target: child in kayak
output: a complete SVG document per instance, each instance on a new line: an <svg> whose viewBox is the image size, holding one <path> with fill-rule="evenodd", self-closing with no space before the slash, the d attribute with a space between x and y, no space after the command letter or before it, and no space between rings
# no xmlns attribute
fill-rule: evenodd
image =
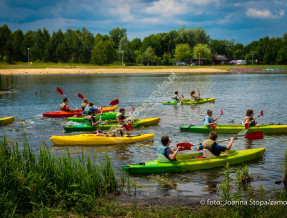
<svg viewBox="0 0 287 218"><path fill-rule="evenodd" d="M63 102L60 106L60 109L63 111L74 111L77 109L72 109L68 106L68 102L70 101L66 96L63 100Z"/></svg>
<svg viewBox="0 0 287 218"><path fill-rule="evenodd" d="M125 116L123 114L119 114L121 115L117 116L117 121L118 125L115 131L114 132L113 136L119 136L130 135L130 133L126 131L126 126L129 125L124 122Z"/></svg>
<svg viewBox="0 0 287 218"><path fill-rule="evenodd" d="M190 97L191 95L191 100L195 100L196 101L200 99L200 94L198 90L198 95L196 95L194 89L192 92L191 90Z"/></svg>
<svg viewBox="0 0 287 218"><path fill-rule="evenodd" d="M179 98L178 93L178 91L175 91L175 93L173 97L173 99L178 101L178 102L182 100L183 99L183 95L182 94Z"/></svg>
<svg viewBox="0 0 287 218"><path fill-rule="evenodd" d="M217 124L217 121L220 117L220 115L213 119L212 117L213 113L211 110L207 110L207 115L204 121L204 124L207 126L212 126L214 123Z"/></svg>
<svg viewBox="0 0 287 218"><path fill-rule="evenodd" d="M171 142L172 141L170 141L168 136L164 136L161 139L161 143L163 144L157 147L157 151L158 153L163 155L164 156L168 159L172 161L175 161L176 159L177 154L180 148L181 147L177 147L177 148L174 152L173 149L170 149L169 146Z"/></svg>
<svg viewBox="0 0 287 218"><path fill-rule="evenodd" d="M98 110L98 108L95 108L93 102L89 102L89 103L87 107L86 106L82 114L85 115L87 115L89 110L91 110L93 113L94 116L94 112Z"/></svg>
<svg viewBox="0 0 287 218"><path fill-rule="evenodd" d="M88 121L90 121L88 122L92 125L90 126L95 126L99 123L100 123L101 120L100 120L96 122L95 117L93 115L93 111L91 110L90 109L87 113L87 114L84 119Z"/></svg>
<svg viewBox="0 0 287 218"><path fill-rule="evenodd" d="M209 133L209 135L208 139L204 141L204 142L200 144L199 148L196 149L199 151L205 149L209 150L213 155L218 156L224 156L229 154L227 153L221 154L221 152L228 150L230 150L232 146L234 139L232 136L230 139L230 141L228 145L226 146L221 146L216 143L217 135L217 133L213 131Z"/></svg>
<svg viewBox="0 0 287 218"><path fill-rule="evenodd" d="M259 113L256 117L253 117L254 113L252 109L248 109L246 113L245 120L244 118L244 123L245 125L254 126L260 126L260 124L256 122L256 120L255 119L261 116L260 115Z"/></svg>
<svg viewBox="0 0 287 218"><path fill-rule="evenodd" d="M81 104L81 106L82 110L83 110L87 107L89 102L87 98L84 98Z"/></svg>

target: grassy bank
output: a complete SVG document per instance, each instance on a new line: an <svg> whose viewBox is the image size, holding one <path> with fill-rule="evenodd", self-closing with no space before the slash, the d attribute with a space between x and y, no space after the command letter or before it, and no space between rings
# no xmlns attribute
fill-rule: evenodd
<svg viewBox="0 0 287 218"><path fill-rule="evenodd" d="M287 65L239 65L221 65L211 66L207 65L197 66L178 66L180 67L174 66L122 66L121 64L109 65L104 65L80 64L58 63L44 63L38 62L40 63L34 63L30 64L26 63L20 63L12 64L0 63L0 69L43 69L47 68L64 69L83 68L81 69L143 69L147 70L160 69L176 69L180 68L195 69L207 68L225 70L229 71L232 68L258 68L262 67L267 68L269 67L274 68L280 68L283 70L287 70Z"/></svg>
<svg viewBox="0 0 287 218"><path fill-rule="evenodd" d="M265 195L263 187L256 193L249 185L253 178L249 173L246 165L236 171L236 178L230 178L230 170L227 165L224 171L225 179L220 188L220 195L219 199L211 200L212 204L205 200L205 206L198 203L193 206L183 206L184 202L176 200L168 206L150 206L147 198L145 204L128 203L123 204L109 199L113 195L119 190L129 196L133 188L136 192L136 185L121 170L119 182L116 180L110 159L106 156L105 161L98 161L90 159L82 154L75 160L70 158L69 154L58 157L55 157L45 145L41 145L38 152L34 151L27 141L21 145L4 138L0 143L0 217L54 217L61 216L68 217L72 216L107 217L121 216L128 217L218 217L222 216L227 217L280 217L287 213L287 194L286 190L276 191L274 196L268 197L274 201L279 205L266 205L266 202L271 202ZM248 196L244 198L244 191L248 186ZM247 202L247 204L234 204L234 202ZM287 165L287 152L284 158ZM232 193L229 191L233 188Z"/></svg>

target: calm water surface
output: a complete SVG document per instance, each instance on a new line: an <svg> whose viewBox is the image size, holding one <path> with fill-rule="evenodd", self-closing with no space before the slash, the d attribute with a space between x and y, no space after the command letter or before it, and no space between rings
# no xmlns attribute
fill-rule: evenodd
<svg viewBox="0 0 287 218"><path fill-rule="evenodd" d="M188 133L179 131L179 125L201 125L208 109L213 110L216 117L223 110L224 114L219 121L221 124L234 123L240 123L244 118L246 109L251 108L257 113L264 109L264 116L257 119L261 123L276 123L287 124L286 110L287 106L287 75L234 74L230 75L201 75L177 74L175 79L167 87L168 77L172 74L139 74L135 75L125 74L107 74L109 75L49 76L17 76L17 92L0 95L0 117L16 116L16 122L10 125L0 127L0 134L2 138L4 134L10 138L16 138L19 142L23 141L23 132L27 135L29 143L36 149L44 141L55 154L66 153L66 148L54 147L49 138L53 135L71 135L79 133L64 133L63 126L69 124L64 118L56 119L42 117L42 113L59 110L59 106L62 102L63 97L55 91L58 85L71 100L73 104L79 107L82 100L76 96L79 92L98 105L107 105L117 97L120 101L119 107L125 107L129 114L132 104L137 109L141 109L141 103L146 102L147 109L145 113L141 111L140 118L161 117L160 125L147 128L141 128L134 131L138 133L155 133L154 141L126 145L87 147L70 147L69 151L76 158L78 154L83 151L87 156L104 158L105 151L112 158L115 169L122 169L123 164L142 162L157 159L156 146L160 144L160 138L164 135L169 135L173 145L180 142L188 141L194 144L201 142L206 138L207 134ZM138 196L158 196L179 195L216 197L220 183L224 180L223 167L209 170L191 172L150 175L132 175L131 179L137 182ZM282 180L284 161L284 154L287 147L287 134L281 135L266 135L263 140L253 141L250 145L243 139L239 139L234 142L233 148L240 150L252 148L265 147L267 151L262 159L248 163L249 171L253 175L254 179L251 184L254 189L258 190L261 183L266 191L272 192L273 187L280 189L283 185L276 185L275 181ZM202 97L215 97L217 102L198 105L162 105L161 101L169 101L176 90L188 97L190 91L200 89ZM232 177L235 178L235 172L241 165L232 166ZM219 135L218 140L228 138L231 135ZM166 188L165 183L176 184L171 188Z"/></svg>

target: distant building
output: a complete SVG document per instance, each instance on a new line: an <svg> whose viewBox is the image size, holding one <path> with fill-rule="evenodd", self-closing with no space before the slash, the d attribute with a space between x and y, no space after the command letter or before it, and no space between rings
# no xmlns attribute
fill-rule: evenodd
<svg viewBox="0 0 287 218"><path fill-rule="evenodd" d="M224 55L214 55L212 59L212 65L216 65L227 64L227 60L228 60L226 56Z"/></svg>
<svg viewBox="0 0 287 218"><path fill-rule="evenodd" d="M199 61L200 63L200 65L204 65L207 60L207 58L186 58L188 59L184 59L184 63L185 62L190 65L199 65Z"/></svg>

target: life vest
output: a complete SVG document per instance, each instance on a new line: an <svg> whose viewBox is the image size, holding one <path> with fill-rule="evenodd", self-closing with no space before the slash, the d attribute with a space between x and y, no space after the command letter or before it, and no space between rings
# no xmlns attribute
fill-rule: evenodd
<svg viewBox="0 0 287 218"><path fill-rule="evenodd" d="M246 120L249 119L251 123L250 122L250 126L255 126L256 124L256 123L255 119L251 116L245 116L244 122L244 124Z"/></svg>
<svg viewBox="0 0 287 218"><path fill-rule="evenodd" d="M211 120L210 121L210 123L214 123L214 122L213 118L212 118L208 116L207 115L204 121L207 119Z"/></svg>
<svg viewBox="0 0 287 218"><path fill-rule="evenodd" d="M174 99L178 101L178 96L176 95L174 95L173 98Z"/></svg>
<svg viewBox="0 0 287 218"><path fill-rule="evenodd" d="M165 152L168 147L164 145L161 145L157 147L157 152L165 156L166 156L165 153ZM167 158L169 159L168 156Z"/></svg>
<svg viewBox="0 0 287 218"><path fill-rule="evenodd" d="M87 106L84 110L82 114L88 114L88 112L90 109L91 108Z"/></svg>
<svg viewBox="0 0 287 218"><path fill-rule="evenodd" d="M65 103L63 103L60 105L60 109L64 111L68 111L67 108L68 105Z"/></svg>
<svg viewBox="0 0 287 218"><path fill-rule="evenodd" d="M209 139L205 140L202 144L202 146L203 148L208 150L212 153L213 153L213 149L212 148L215 142L213 140Z"/></svg>
<svg viewBox="0 0 287 218"><path fill-rule="evenodd" d="M88 103L82 102L81 105L82 110L84 110L86 108L87 104Z"/></svg>

